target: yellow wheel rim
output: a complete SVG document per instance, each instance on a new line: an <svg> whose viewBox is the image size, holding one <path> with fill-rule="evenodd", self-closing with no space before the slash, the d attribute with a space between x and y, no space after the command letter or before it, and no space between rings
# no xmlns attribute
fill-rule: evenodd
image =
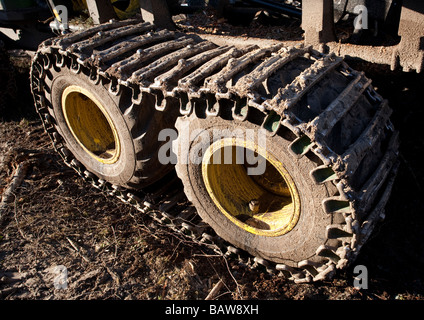
<svg viewBox="0 0 424 320"><path fill-rule="evenodd" d="M125 10L121 10L115 7L114 8L115 11L117 15L120 20L128 19L132 17L136 14L139 13L140 9L139 0L130 0L128 4L128 6ZM111 0L112 4L118 1L116 0Z"/></svg>
<svg viewBox="0 0 424 320"><path fill-rule="evenodd" d="M215 142L206 149L202 162L202 177L207 191L216 206L230 221L242 229L256 235L272 237L280 236L292 230L298 221L300 213L300 198L296 187L292 178L282 164L271 154L253 142L241 140L236 138L225 138ZM262 164L266 164L263 174L259 175L249 175L247 170L248 166L246 156L236 157L246 154L246 150L257 157ZM230 153L231 161L227 160Z"/></svg>
<svg viewBox="0 0 424 320"><path fill-rule="evenodd" d="M120 157L121 147L116 128L101 103L87 90L81 87L75 85L71 85L64 90L62 97L62 109L67 124L73 136L78 143L91 157L100 162L106 164L114 164Z"/></svg>

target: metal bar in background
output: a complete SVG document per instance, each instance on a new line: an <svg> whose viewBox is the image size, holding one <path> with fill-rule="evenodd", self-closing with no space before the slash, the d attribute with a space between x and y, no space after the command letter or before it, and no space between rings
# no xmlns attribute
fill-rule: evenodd
<svg viewBox="0 0 424 320"><path fill-rule="evenodd" d="M93 20L94 24L100 24L108 21L117 17L112 4L110 0L86 0L87 5L90 16Z"/></svg>
<svg viewBox="0 0 424 320"><path fill-rule="evenodd" d="M139 0L140 8L142 17L144 21L149 22L160 28L166 28L170 30L174 30L175 28L166 0Z"/></svg>
<svg viewBox="0 0 424 320"><path fill-rule="evenodd" d="M325 43L336 41L336 37L334 21L334 11L333 0L302 0L302 28L305 33L305 44L314 46Z"/></svg>

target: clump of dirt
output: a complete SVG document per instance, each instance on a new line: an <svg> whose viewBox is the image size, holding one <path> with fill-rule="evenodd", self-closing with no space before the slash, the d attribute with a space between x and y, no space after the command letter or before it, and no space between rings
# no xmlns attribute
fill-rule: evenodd
<svg viewBox="0 0 424 320"><path fill-rule="evenodd" d="M387 66L378 66L358 61L347 61L356 69L365 71L381 94L388 99L394 111L393 122L401 134L400 169L386 213L386 218L378 227L372 238L363 248L356 262L348 269L337 273L334 280L309 284L295 284L282 277L272 276L260 270L249 270L234 261L193 243L155 224L153 220L117 199L104 194L86 183L70 168L66 167L54 150L33 108L28 79L28 70L20 55L15 69L18 75L18 92L14 103L8 105L0 117L0 194L4 193L12 180L16 168L25 161L29 166L21 185L13 191L13 199L0 213L0 298L5 300L34 299L126 299L130 300L173 299L205 299L220 279L224 284L214 298L223 300L234 299L323 300L382 300L401 299L408 300L423 299L424 289L422 274L424 263L424 247L422 240L424 235L423 171L419 155L424 148L424 143L418 130L424 115L421 105L424 98L424 76L390 71ZM367 266L369 280L367 289L354 288L355 265ZM244 33L253 35L254 30L244 27Z"/></svg>

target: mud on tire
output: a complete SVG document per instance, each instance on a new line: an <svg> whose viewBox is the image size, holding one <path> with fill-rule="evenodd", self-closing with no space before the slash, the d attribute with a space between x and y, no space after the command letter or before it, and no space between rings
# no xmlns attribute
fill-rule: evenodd
<svg viewBox="0 0 424 320"><path fill-rule="evenodd" d="M178 156L177 173L184 185L186 195L196 207L200 216L224 239L260 259L275 263L280 270L295 274L298 267L306 271L311 279L318 280L335 269L345 267L355 258L374 224L384 217L384 209L395 175L398 138L389 121L390 111L385 100L377 95L364 75L349 68L345 63L317 78L316 64L301 57L277 71L266 80L280 88L269 96L280 96L279 105L287 106L280 115L273 111L247 106L248 110L244 117L234 117L234 110L238 106L220 101L219 112L207 116L207 105L198 102L190 115L178 118L176 126L180 135L174 148ZM253 212L249 207L249 198L242 195L259 186L257 180L250 184L240 173L244 169L213 169L211 174L207 168L208 145L221 145L225 139L241 139L239 145L255 145L255 139L246 139L249 129L256 133L250 136L257 137L261 131L266 133L266 152L282 166L294 186L289 193L289 200L299 207L298 217L292 212L292 225L281 232L282 225L274 227L266 223L261 227L258 223L269 222L274 223L273 219L265 216L277 213L280 208L271 208L269 199L260 212ZM211 187L210 179L216 179L215 184L228 187ZM194 154L202 159L195 163L191 161ZM275 190L270 190L276 200L281 199ZM183 141L186 135L194 132L189 141ZM217 132L228 132L217 137L213 134ZM266 234L269 229L277 232ZM226 167L221 163L214 166ZM219 194L227 191L225 197ZM268 87L266 91L276 90Z"/></svg>
<svg viewBox="0 0 424 320"><path fill-rule="evenodd" d="M309 47L283 48L281 42L266 48L255 45L243 46L219 46L198 37L162 30L136 19L106 23L81 32L46 41L40 47L34 59L31 74L31 85L37 110L57 150L71 166L96 187L107 190L174 230L188 234L199 243L211 243L224 252L235 253L246 265L263 264L272 272L281 271L297 282L326 279L338 268L342 268L355 259L361 247L370 235L375 224L382 218L396 173L398 140L389 118L391 112L386 101L377 94L364 74L351 69L339 56L323 54ZM194 206L187 202L181 189L165 179L150 185L174 167L161 165L157 153L166 142L157 141L161 128L171 128L178 127L179 133L177 146L189 137L188 152L178 152L177 172L184 185L184 190ZM237 152L251 150L263 157L265 172L254 179L243 173L249 165L226 167L209 163L215 150L209 148L211 143L219 149ZM269 155L243 133L248 130L254 131L254 136L264 133ZM225 129L231 133L214 139L213 131ZM139 190L138 196L120 189L116 185ZM200 162L192 163L186 159L189 153L195 153ZM89 136L99 139L95 144L84 137L85 128ZM95 115L93 121L98 131L90 129L90 114ZM143 193L148 184L154 197ZM216 234L201 218L215 229ZM79 125L78 114L83 119Z"/></svg>
<svg viewBox="0 0 424 320"><path fill-rule="evenodd" d="M298 191L299 202L290 210L299 210L300 216L295 218L295 211L291 220L295 220L295 227L280 235L266 235L265 230L274 229L268 224L263 226L255 225L253 221L249 222L241 217L240 221L248 225L255 226L253 231L237 225L224 215L211 197L202 174L202 166L205 162L193 163L189 158L182 159L181 153L177 166L177 172L185 187L185 193L195 206L202 217L220 236L236 246L252 254L275 262L297 267L297 261L308 259L316 259L315 252L319 245L326 242L325 227L331 224L332 217L322 210L321 201L331 195L335 190L328 190L325 185L311 186L309 172L315 168L314 163L305 157L299 159L291 153L287 152L291 141L279 136L273 136L266 132L266 144L267 152L280 162L287 171ZM198 136L193 138L190 149L206 150L210 144L219 143L221 139L234 138L246 141L245 133L237 129L251 130L252 136L257 137L261 128L248 122L236 123L218 117L211 119L200 119L193 115L183 120L178 120L177 129L183 132L183 126L188 124L191 132L199 132ZM257 182L251 186L249 182L245 182L245 187L238 189L238 185L248 178L239 174L236 169L222 169L210 175L218 174L217 183L228 184L228 187L221 187L226 194L221 196L229 201L238 202L243 195L236 192L249 192L245 188L256 188ZM204 137L203 132L212 132L215 129L225 133L217 139L211 136L209 141L199 137ZM237 205L237 209L246 205L246 210L240 209L236 216L244 212L246 217L249 213L248 200ZM260 203L265 207L256 214L264 216L270 204ZM268 201L257 192L258 201ZM278 194L274 194L274 198L280 198L284 201ZM276 212L283 208L273 207ZM290 204L296 200L290 198ZM277 225L275 231L282 228ZM234 181L235 176L241 178ZM264 220L259 218L257 223ZM255 175L250 178L255 180ZM192 156L188 153L186 157ZM265 193L261 187L260 191ZM295 207L300 204L300 208Z"/></svg>
<svg viewBox="0 0 424 320"><path fill-rule="evenodd" d="M162 178L173 169L170 165L163 165L158 161L157 150L161 146L157 139L158 133L163 126L172 127L176 117L175 113L167 113L157 112L154 108L154 100L148 98L137 104L131 101L131 89L123 88L117 93L112 93L109 89L110 82L100 78L95 81L90 80L88 68L75 73L70 67L71 61L63 56L64 62L62 66L52 65L46 72L45 80L46 104L50 115L60 136L55 135L57 139L61 139L65 145L65 152L70 152L87 170L112 184L132 189L136 189L148 186Z"/></svg>

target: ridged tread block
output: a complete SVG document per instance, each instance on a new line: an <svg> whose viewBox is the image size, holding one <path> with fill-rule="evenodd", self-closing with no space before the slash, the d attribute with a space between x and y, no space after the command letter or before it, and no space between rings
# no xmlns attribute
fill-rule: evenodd
<svg viewBox="0 0 424 320"><path fill-rule="evenodd" d="M384 217L384 204L388 199L397 172L398 136L389 119L391 113L387 103L371 88L371 82L363 73L353 70L340 58L333 55L323 55L308 47L255 49L246 57L231 60L223 69L205 79L203 87L191 87L192 106L203 93L206 99L213 100L219 112L208 112L208 105L202 107L199 101L192 115L177 119L177 129L183 130L193 119L193 114L212 116L223 115L227 121L252 121L273 134L290 130L292 142L288 151L299 157L308 157L318 164L310 173L312 184L324 184L334 194L322 200L322 210L333 217L334 224L327 225L325 243L318 247L315 254L323 259L301 260L296 267L276 263L277 270L287 271L297 283L322 280L332 276L336 269L344 268L353 261L368 237L374 224ZM297 69L296 65L305 58L309 60L305 67L283 87L277 89L266 100L260 87L275 74L290 73ZM326 87L335 84L337 88L326 98ZM348 127L348 140L341 136L340 127ZM359 125L355 112L366 116ZM183 180L186 172L177 166L177 172ZM341 138L344 142L343 146L336 145ZM260 55L268 49L268 56ZM189 199L195 197L186 191ZM355 107L361 111L351 112ZM228 80L239 79L234 83ZM245 113L241 118L241 109ZM258 118L263 120L258 124Z"/></svg>
<svg viewBox="0 0 424 320"><path fill-rule="evenodd" d="M178 219L165 219L181 199L181 192L174 198L164 197L159 184L149 188L147 194L157 194L156 206L152 207L152 202L143 189L139 195L112 188L110 183L89 174L80 163L69 163L73 158L54 125L48 93L49 71L66 68L77 74L83 74L93 83L107 87L111 95L125 95L127 103L122 111L135 139L143 139L149 128L138 122L142 107L151 109L151 119L162 113L167 115L179 108L180 122L193 113L202 117L225 117L230 121L248 121L273 134L280 134L291 141L288 151L299 157L307 157L317 165L310 173L311 184L325 184L332 195L322 200L322 210L332 217L333 223L327 227L327 238L322 245L317 247L314 258L298 262L295 267L252 256L242 250L236 249L239 260L256 267L265 266L268 271L281 272L297 282L319 281L331 277L337 268L342 268L352 262L371 232L375 223L384 216L384 207L390 193L397 167L398 137L390 122L388 104L373 89L370 81L361 73L351 69L340 58L333 55L324 55L308 47L283 48L280 44L263 49L256 46L235 47L230 45L221 47L193 36L165 30L155 30L155 26L136 20L109 22L84 31L45 41L35 55L31 72L31 85L38 113L59 154L82 176L100 188L109 188L111 194L126 194L121 198L144 212L150 212L154 207L162 223L166 220L173 226ZM178 230L197 230L192 226L199 226L200 243L213 242L225 252L231 244L215 234L194 214L191 224L179 225ZM147 161L151 158L140 149L138 161ZM181 206L181 213L189 210ZM157 119L150 124L161 123ZM173 127L172 123L162 127Z"/></svg>

